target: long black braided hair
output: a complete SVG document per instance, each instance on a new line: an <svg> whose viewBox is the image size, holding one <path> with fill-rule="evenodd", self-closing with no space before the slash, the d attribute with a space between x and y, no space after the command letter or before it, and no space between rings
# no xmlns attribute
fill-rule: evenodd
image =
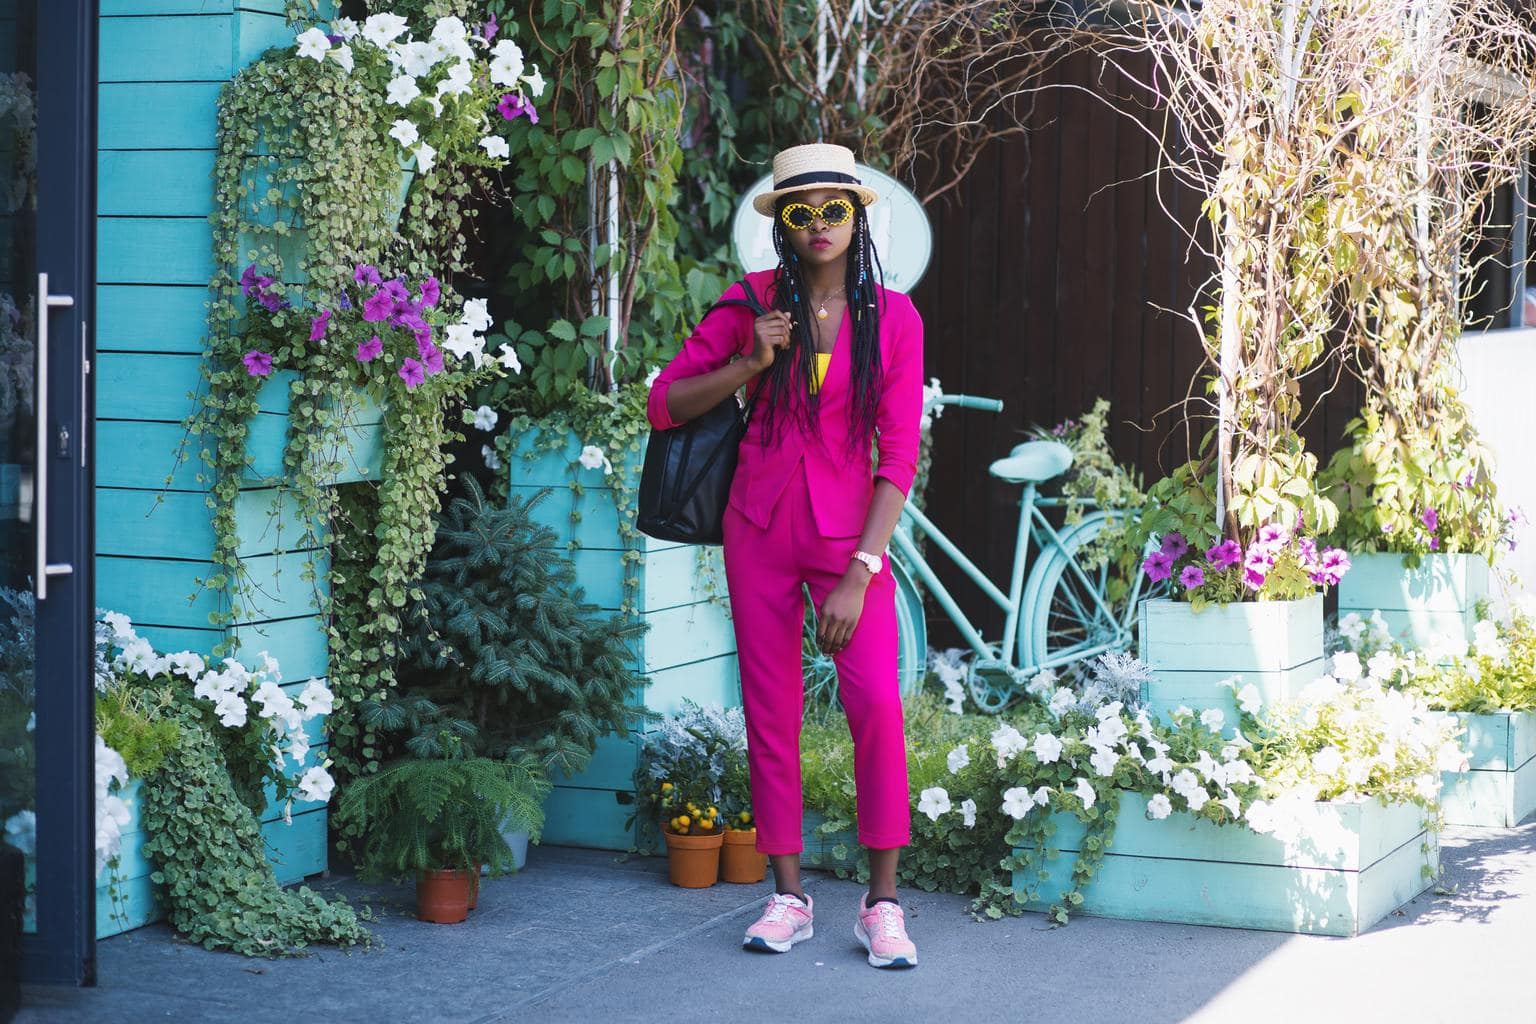
<svg viewBox="0 0 1536 1024"><path fill-rule="evenodd" d="M849 246L844 293L852 323L850 430L849 461L870 450L883 380L879 335L880 313L876 284L884 285L883 268L874 247L864 206L855 194L845 193L854 207L853 236ZM779 261L772 307L789 313L795 322L790 346L775 358L761 387L767 387L764 429L766 438L778 438L776 414L786 410L815 436L819 436L819 395L808 388L814 372L816 347L811 325L816 320L799 261L780 216L783 206L798 199L792 194L777 201L773 222L773 242Z"/></svg>

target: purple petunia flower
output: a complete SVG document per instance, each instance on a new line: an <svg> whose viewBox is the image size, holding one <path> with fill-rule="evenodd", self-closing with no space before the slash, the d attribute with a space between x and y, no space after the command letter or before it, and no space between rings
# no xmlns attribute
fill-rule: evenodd
<svg viewBox="0 0 1536 1024"><path fill-rule="evenodd" d="M1279 524L1268 524L1260 528L1258 536L1258 543L1266 546L1282 544L1287 540L1287 534L1285 528Z"/></svg>
<svg viewBox="0 0 1536 1024"><path fill-rule="evenodd" d="M340 292L337 297L337 306L342 309L351 309L353 305L345 292Z"/></svg>
<svg viewBox="0 0 1536 1024"><path fill-rule="evenodd" d="M1238 564L1242 558L1242 548L1236 540L1227 539L1213 546L1206 551L1206 557L1211 566L1218 570L1223 570Z"/></svg>
<svg viewBox="0 0 1536 1024"><path fill-rule="evenodd" d="M363 303L363 320L370 322L376 322L385 320L392 314L395 308L395 299L383 287L376 291Z"/></svg>
<svg viewBox="0 0 1536 1024"><path fill-rule="evenodd" d="M1437 510L1431 506L1425 510L1421 517L1421 520L1426 528L1433 533L1438 529L1439 522Z"/></svg>
<svg viewBox="0 0 1536 1024"><path fill-rule="evenodd" d="M260 304L269 311L275 312L288 307L290 303L280 295L275 292L267 291L261 291L258 296Z"/></svg>
<svg viewBox="0 0 1536 1024"><path fill-rule="evenodd" d="M1187 565L1180 574L1179 581L1188 591L1203 585L1205 581L1205 575L1202 569L1197 565Z"/></svg>
<svg viewBox="0 0 1536 1024"><path fill-rule="evenodd" d="M1250 589L1256 591L1262 587L1266 579L1266 574L1258 569L1251 567L1247 567L1244 571L1244 583Z"/></svg>
<svg viewBox="0 0 1536 1024"><path fill-rule="evenodd" d="M421 283L419 298L420 304L425 307L435 307L441 298L441 285L435 276L430 276Z"/></svg>
<svg viewBox="0 0 1536 1024"><path fill-rule="evenodd" d="M1273 567L1276 561L1277 555L1276 549L1272 546L1257 542L1250 546L1244 558L1244 567L1250 569L1267 570Z"/></svg>
<svg viewBox="0 0 1536 1024"><path fill-rule="evenodd" d="M370 284L376 286L382 284L382 278L377 269L367 264L358 264L354 271L354 282L361 284Z"/></svg>
<svg viewBox="0 0 1536 1024"><path fill-rule="evenodd" d="M1332 586L1336 586L1351 567L1351 562L1346 552L1339 548L1328 548L1321 553L1319 575L1322 580L1314 580Z"/></svg>
<svg viewBox="0 0 1536 1024"><path fill-rule="evenodd" d="M1147 556L1143 563L1143 568L1149 579L1155 582L1160 582L1168 579L1172 572L1173 558L1163 551L1157 551Z"/></svg>
<svg viewBox="0 0 1536 1024"><path fill-rule="evenodd" d="M426 374L432 376L443 372L444 366L443 353L429 341L423 344L419 344L419 351Z"/></svg>
<svg viewBox="0 0 1536 1024"><path fill-rule="evenodd" d="M325 338L327 327L332 314L330 310L323 310L319 316L312 318L311 325L311 331L309 339L312 342L320 341Z"/></svg>
<svg viewBox="0 0 1536 1024"><path fill-rule="evenodd" d="M1430 550L1438 550L1440 546L1440 542L1438 536L1431 536L1429 543Z"/></svg>
<svg viewBox="0 0 1536 1024"><path fill-rule="evenodd" d="M489 20L484 23L481 28L481 36L488 42L493 40L499 31L499 25L493 11L489 15Z"/></svg>
<svg viewBox="0 0 1536 1024"><path fill-rule="evenodd" d="M374 335L358 345L356 357L359 362L366 363L381 355L383 350L383 343L378 335Z"/></svg>
<svg viewBox="0 0 1536 1024"><path fill-rule="evenodd" d="M532 103L516 93L506 93L497 104L497 109L505 120L512 120L519 116L527 116L531 124L538 124L538 113Z"/></svg>
<svg viewBox="0 0 1536 1024"><path fill-rule="evenodd" d="M398 304L408 304L410 300L409 290L403 280L399 277L383 283L382 288Z"/></svg>
<svg viewBox="0 0 1536 1024"><path fill-rule="evenodd" d="M1297 542L1298 559L1303 570L1314 573L1320 570L1320 556L1315 540L1308 538L1303 538Z"/></svg>
<svg viewBox="0 0 1536 1024"><path fill-rule="evenodd" d="M265 377L272 373L273 360L271 354L256 350L252 350L244 355L243 361L250 376Z"/></svg>
<svg viewBox="0 0 1536 1024"><path fill-rule="evenodd" d="M251 263L244 269L239 280L243 296L249 298L256 285L257 276L255 263Z"/></svg>
<svg viewBox="0 0 1536 1024"><path fill-rule="evenodd" d="M412 390L424 381L426 375L422 363L415 359L407 357L403 361L398 373L401 378L406 384L408 390Z"/></svg>
<svg viewBox="0 0 1536 1024"><path fill-rule="evenodd" d="M1161 544L1161 551L1174 559L1182 557L1189 549L1189 544L1182 534L1174 532L1163 537Z"/></svg>

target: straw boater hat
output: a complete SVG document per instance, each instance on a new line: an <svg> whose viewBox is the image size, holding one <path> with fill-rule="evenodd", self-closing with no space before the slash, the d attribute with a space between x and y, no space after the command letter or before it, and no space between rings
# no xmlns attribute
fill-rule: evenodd
<svg viewBox="0 0 1536 1024"><path fill-rule="evenodd" d="M787 148L776 155L773 164L773 189L754 198L753 209L766 216L774 216L776 202L781 196L794 192L823 188L844 188L856 193L865 207L874 203L880 195L874 189L862 183L855 173L854 153L847 147L834 144L811 143Z"/></svg>

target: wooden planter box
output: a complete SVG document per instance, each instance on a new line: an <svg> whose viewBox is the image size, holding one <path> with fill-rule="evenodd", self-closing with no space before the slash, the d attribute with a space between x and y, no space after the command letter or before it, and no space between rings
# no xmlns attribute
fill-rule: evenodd
<svg viewBox="0 0 1536 1024"><path fill-rule="evenodd" d="M1077 912L1099 917L1347 936L1358 934L1428 888L1438 867L1438 848L1419 807L1411 805L1383 806L1376 802L1317 804L1317 826L1294 846L1239 826L1218 826L1180 811L1158 822L1145 818L1146 797L1123 792L1113 842L1092 882L1083 890L1084 904ZM1071 883L1071 870L1086 828L1071 814L1059 813L1053 844L1060 854L1045 865L1050 877L1042 880L1033 909L1045 910ZM1021 892L1027 879L1015 871L1013 885Z"/></svg>
<svg viewBox="0 0 1536 1024"><path fill-rule="evenodd" d="M1318 594L1301 600L1239 603L1208 607L1197 613L1188 603L1159 599L1141 602L1139 613L1139 656L1156 674L1143 688L1142 698L1152 713L1164 716L1181 705L1197 712L1210 708L1221 708L1230 727L1238 721L1237 704L1226 682L1235 676L1257 688L1265 702L1291 698L1324 672L1323 598Z"/></svg>
<svg viewBox="0 0 1536 1024"><path fill-rule="evenodd" d="M730 708L741 704L734 632L725 598L725 578L718 547L704 548L659 541L643 536L630 543L621 536L613 486L602 470L572 466L585 442L568 434L557 451L542 447L534 436L516 438L506 468L511 496L524 501L546 487L553 490L534 511L534 518L554 530L562 545L551 554L572 558L586 599L608 613L617 613L623 603L626 550L638 555L632 566L637 585L629 597L637 618L651 627L636 646L633 665L647 680L631 699L663 714L678 710L684 696L701 704L717 703ZM553 775L554 788L545 803L544 843L627 850L637 844L637 829L624 823L634 809L634 779L642 737L635 733L628 737L604 736L586 770L573 776ZM638 487L638 460L629 486ZM582 486L579 496L570 488L573 479Z"/></svg>
<svg viewBox="0 0 1536 1024"><path fill-rule="evenodd" d="M108 864L97 878L96 895L97 938L106 938L165 917L161 889L150 877L156 867L142 851L147 836L140 823L140 795L142 783L134 778L121 794L129 805L131 818L123 831L122 847L116 865ZM286 885L328 869L327 803L294 799L291 824L285 823L273 787L268 787L266 808L260 819L267 860L273 866L278 882ZM323 763L329 747L323 729L323 717L315 717L304 724L312 745L302 767L288 766L287 773L294 778L311 766ZM289 697L296 697L305 683L282 684Z"/></svg>
<svg viewBox="0 0 1536 1024"><path fill-rule="evenodd" d="M1466 728L1461 743L1469 755L1470 769L1467 773L1444 773L1442 807L1447 824L1483 827L1513 827L1536 810L1536 712L1504 712L1493 714L1452 713Z"/></svg>
<svg viewBox="0 0 1536 1024"><path fill-rule="evenodd" d="M1365 553L1352 556L1352 566L1339 585L1339 616L1353 612L1367 618L1378 609L1395 637L1416 648L1431 646L1435 637L1446 637L1463 644L1472 639L1478 601L1489 596L1489 563L1482 557L1470 554L1428 554L1416 568L1405 568L1402 555L1387 553Z"/></svg>

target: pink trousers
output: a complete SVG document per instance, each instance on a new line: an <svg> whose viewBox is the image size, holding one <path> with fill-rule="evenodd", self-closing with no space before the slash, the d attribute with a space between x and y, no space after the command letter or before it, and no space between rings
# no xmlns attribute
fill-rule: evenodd
<svg viewBox="0 0 1536 1024"><path fill-rule="evenodd" d="M803 851L800 740L803 708L802 631L805 612L801 584L806 583L818 610L848 568L859 537L821 537L814 522L803 463L781 494L768 527L761 530L734 508L727 508L723 524L724 559L738 653L746 725L752 801L757 825L756 850L768 854L791 854ZM898 677L898 648L894 579L888 566L868 584L861 617L847 646L835 657L840 699L847 715L854 749L858 841L872 850L900 847L910 843L910 813L903 718Z"/></svg>

